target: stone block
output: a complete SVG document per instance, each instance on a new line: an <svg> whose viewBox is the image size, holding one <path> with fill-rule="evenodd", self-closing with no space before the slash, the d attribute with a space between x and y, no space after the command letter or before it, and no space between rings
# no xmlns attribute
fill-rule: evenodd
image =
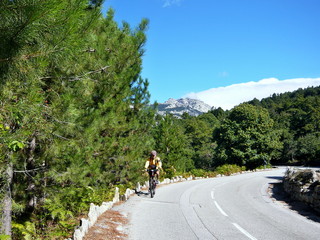
<svg viewBox="0 0 320 240"><path fill-rule="evenodd" d="M89 211L88 215L89 223L89 227L93 226L95 223L98 217L97 209L96 207L98 206L96 206L92 203L91 202Z"/></svg>
<svg viewBox="0 0 320 240"><path fill-rule="evenodd" d="M135 190L137 194L138 193L141 191L141 186L139 181L136 185L136 186Z"/></svg>
<svg viewBox="0 0 320 240"><path fill-rule="evenodd" d="M161 183L162 184L169 184L170 183L170 179L168 178L164 179Z"/></svg>
<svg viewBox="0 0 320 240"><path fill-rule="evenodd" d="M127 188L125 194L121 196L121 201L126 201L131 197L129 196L133 193L131 189Z"/></svg>
<svg viewBox="0 0 320 240"><path fill-rule="evenodd" d="M89 221L86 219L82 218L80 222L81 222L81 227L80 225L79 229L84 235L88 232L89 226Z"/></svg>
<svg viewBox="0 0 320 240"><path fill-rule="evenodd" d="M84 232L83 234L80 229L76 229L73 235L73 239L76 240L82 240L84 236Z"/></svg>
<svg viewBox="0 0 320 240"><path fill-rule="evenodd" d="M119 189L117 186L115 189L115 195L113 199L113 202L116 203L120 201L120 198Z"/></svg>
<svg viewBox="0 0 320 240"><path fill-rule="evenodd" d="M113 202L103 202L101 206L100 205L101 213L101 214L108 210L112 208L113 204Z"/></svg>

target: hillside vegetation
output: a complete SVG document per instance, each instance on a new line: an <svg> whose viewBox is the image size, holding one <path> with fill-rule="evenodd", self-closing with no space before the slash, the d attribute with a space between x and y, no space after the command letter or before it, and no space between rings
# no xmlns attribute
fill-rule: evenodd
<svg viewBox="0 0 320 240"><path fill-rule="evenodd" d="M80 217L87 213L90 202L98 204L111 198L115 186L125 189L146 178L142 172L145 160L150 150L156 149L163 162L164 172L161 177L171 177L178 174L207 174L215 169L219 172L234 169L251 169L271 164L319 164L320 146L319 134L320 114L320 88L301 89L295 92L272 96L261 101L255 100L240 105L227 112L219 108L194 118L185 113L181 120L170 115L160 116L149 105L148 81L140 76L148 21L143 19L139 25L133 28L124 22L120 27L113 19L114 13L110 9L105 17L101 15L101 1L73 0L69 1L47 0L28 0L14 1L6 0L0 2L0 123L0 234L11 235L13 239L63 239L70 236Z"/></svg>

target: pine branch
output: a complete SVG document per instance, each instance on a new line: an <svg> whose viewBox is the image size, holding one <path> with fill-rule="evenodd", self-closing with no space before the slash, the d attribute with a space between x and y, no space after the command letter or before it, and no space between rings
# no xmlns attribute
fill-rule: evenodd
<svg viewBox="0 0 320 240"><path fill-rule="evenodd" d="M6 58L4 59L0 59L0 62L10 61L10 58Z"/></svg>
<svg viewBox="0 0 320 240"><path fill-rule="evenodd" d="M67 138L54 133L52 133L53 135L62 139L67 140L71 140Z"/></svg>
<svg viewBox="0 0 320 240"><path fill-rule="evenodd" d="M28 54L13 58L8 58L0 59L0 62L10 61L21 60L27 60L31 58L39 57L48 55L48 54L64 50L62 49L58 50L54 50L47 52L34 53Z"/></svg>
<svg viewBox="0 0 320 240"><path fill-rule="evenodd" d="M15 170L12 172L17 173L26 173L42 170L46 168L47 167L41 167L37 168L28 170Z"/></svg>
<svg viewBox="0 0 320 240"><path fill-rule="evenodd" d="M42 14L40 14L37 18L31 19L33 18L29 18L14 35L12 38L13 39L17 37L26 27L30 24L30 25L38 20L39 20L45 16L47 15L50 10L49 8L47 11L42 12Z"/></svg>
<svg viewBox="0 0 320 240"><path fill-rule="evenodd" d="M92 74L96 73L100 73L105 72L107 71L105 70L111 66L107 66L100 68L101 69L91 71L86 73L85 74L73 77L63 77L63 79L67 79L72 82L73 81L77 81L81 80L85 77ZM45 77L41 77L40 80L51 79L55 79L58 77L51 76L47 76Z"/></svg>
<svg viewBox="0 0 320 240"><path fill-rule="evenodd" d="M52 120L62 124L69 124L74 125L75 123L63 121L53 118L55 119Z"/></svg>
<svg viewBox="0 0 320 240"><path fill-rule="evenodd" d="M105 72L106 69L110 67L111 66L104 66L106 67L102 67L101 69L91 71L84 74L80 76L72 77L74 78L69 78L70 80L68 81L76 81L80 80L86 76L89 75L96 73L100 73Z"/></svg>

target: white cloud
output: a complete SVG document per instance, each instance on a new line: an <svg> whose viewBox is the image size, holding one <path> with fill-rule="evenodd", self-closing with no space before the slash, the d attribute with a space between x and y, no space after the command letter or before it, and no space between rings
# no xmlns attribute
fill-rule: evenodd
<svg viewBox="0 0 320 240"><path fill-rule="evenodd" d="M260 99L265 98L270 96L274 93L279 93L290 92L298 89L299 88L303 88L320 85L320 78L301 78L284 80L280 80L276 78L270 78L266 79L263 79L257 82L250 82L231 85L226 87L222 87L214 88L199 92L196 93L192 92L183 97L187 97L201 100L206 103L214 107L220 107L226 110L230 109L239 104L243 102L249 101L255 98Z"/></svg>
<svg viewBox="0 0 320 240"><path fill-rule="evenodd" d="M173 5L180 5L180 3L184 0L164 0L164 2L163 7L166 8L164 7L169 7Z"/></svg>

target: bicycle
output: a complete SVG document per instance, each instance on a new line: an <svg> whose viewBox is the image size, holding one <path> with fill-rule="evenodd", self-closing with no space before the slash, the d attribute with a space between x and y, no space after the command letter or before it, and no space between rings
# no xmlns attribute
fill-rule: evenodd
<svg viewBox="0 0 320 240"><path fill-rule="evenodd" d="M155 193L156 186L157 184L157 180L156 175L157 169L149 169L147 170L149 174L149 191L152 199L154 197Z"/></svg>

